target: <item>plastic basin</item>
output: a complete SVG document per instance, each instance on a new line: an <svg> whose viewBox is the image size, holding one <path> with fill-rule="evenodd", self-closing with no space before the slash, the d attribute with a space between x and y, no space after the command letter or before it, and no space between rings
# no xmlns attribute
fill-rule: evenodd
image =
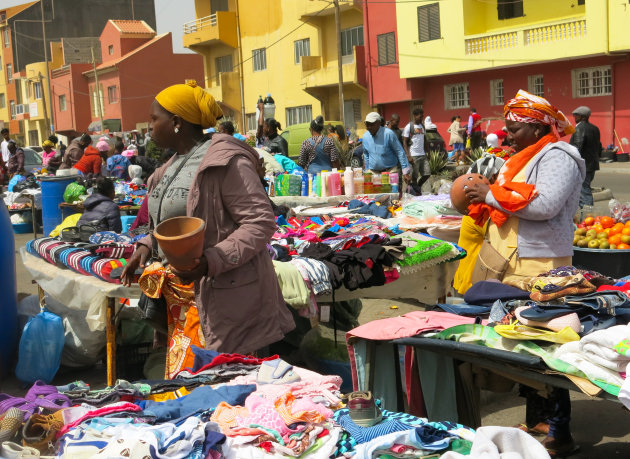
<svg viewBox="0 0 630 459"><path fill-rule="evenodd" d="M596 271L616 279L624 277L630 274L630 250L595 249L574 247L573 265L579 268Z"/></svg>

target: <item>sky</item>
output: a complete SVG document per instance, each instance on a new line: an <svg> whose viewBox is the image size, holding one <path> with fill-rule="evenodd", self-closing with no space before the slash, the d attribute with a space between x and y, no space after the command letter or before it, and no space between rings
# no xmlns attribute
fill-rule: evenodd
<svg viewBox="0 0 630 459"><path fill-rule="evenodd" d="M157 29L157 34L172 32L173 36L173 43L174 51L178 53L187 52L191 52L182 46L182 27L184 23L195 19L194 0L154 0L155 2ZM4 8L18 5L29 2L27 0L0 0L0 8Z"/></svg>

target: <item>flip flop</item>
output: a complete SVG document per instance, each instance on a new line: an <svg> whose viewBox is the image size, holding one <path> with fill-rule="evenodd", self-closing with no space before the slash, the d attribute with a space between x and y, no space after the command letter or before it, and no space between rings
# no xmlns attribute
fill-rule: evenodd
<svg viewBox="0 0 630 459"><path fill-rule="evenodd" d="M531 435L539 435L537 436L543 435L547 436L549 433L549 425L545 423L541 422L531 428L529 428L526 423L519 424L514 426L514 427L519 429Z"/></svg>

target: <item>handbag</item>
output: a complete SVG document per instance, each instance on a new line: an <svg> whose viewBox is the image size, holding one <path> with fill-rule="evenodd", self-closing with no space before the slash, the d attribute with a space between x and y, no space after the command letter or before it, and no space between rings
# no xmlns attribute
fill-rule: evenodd
<svg viewBox="0 0 630 459"><path fill-rule="evenodd" d="M501 281L505 275L510 262L517 250L516 248L508 258L506 258L491 245L487 238L484 238L472 275L471 280L472 284L482 281L495 279Z"/></svg>

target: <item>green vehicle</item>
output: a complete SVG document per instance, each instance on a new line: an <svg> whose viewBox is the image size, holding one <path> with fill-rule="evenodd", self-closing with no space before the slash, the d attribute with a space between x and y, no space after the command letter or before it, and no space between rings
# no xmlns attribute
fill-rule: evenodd
<svg viewBox="0 0 630 459"><path fill-rule="evenodd" d="M292 125L287 127L281 132L281 136L287 141L288 145L289 157L296 162L299 156L302 143L307 139L311 137L310 128L310 122L308 123L304 123ZM340 125L345 130L343 123L336 121L325 121L323 134L327 135L328 126L331 125L336 126Z"/></svg>

